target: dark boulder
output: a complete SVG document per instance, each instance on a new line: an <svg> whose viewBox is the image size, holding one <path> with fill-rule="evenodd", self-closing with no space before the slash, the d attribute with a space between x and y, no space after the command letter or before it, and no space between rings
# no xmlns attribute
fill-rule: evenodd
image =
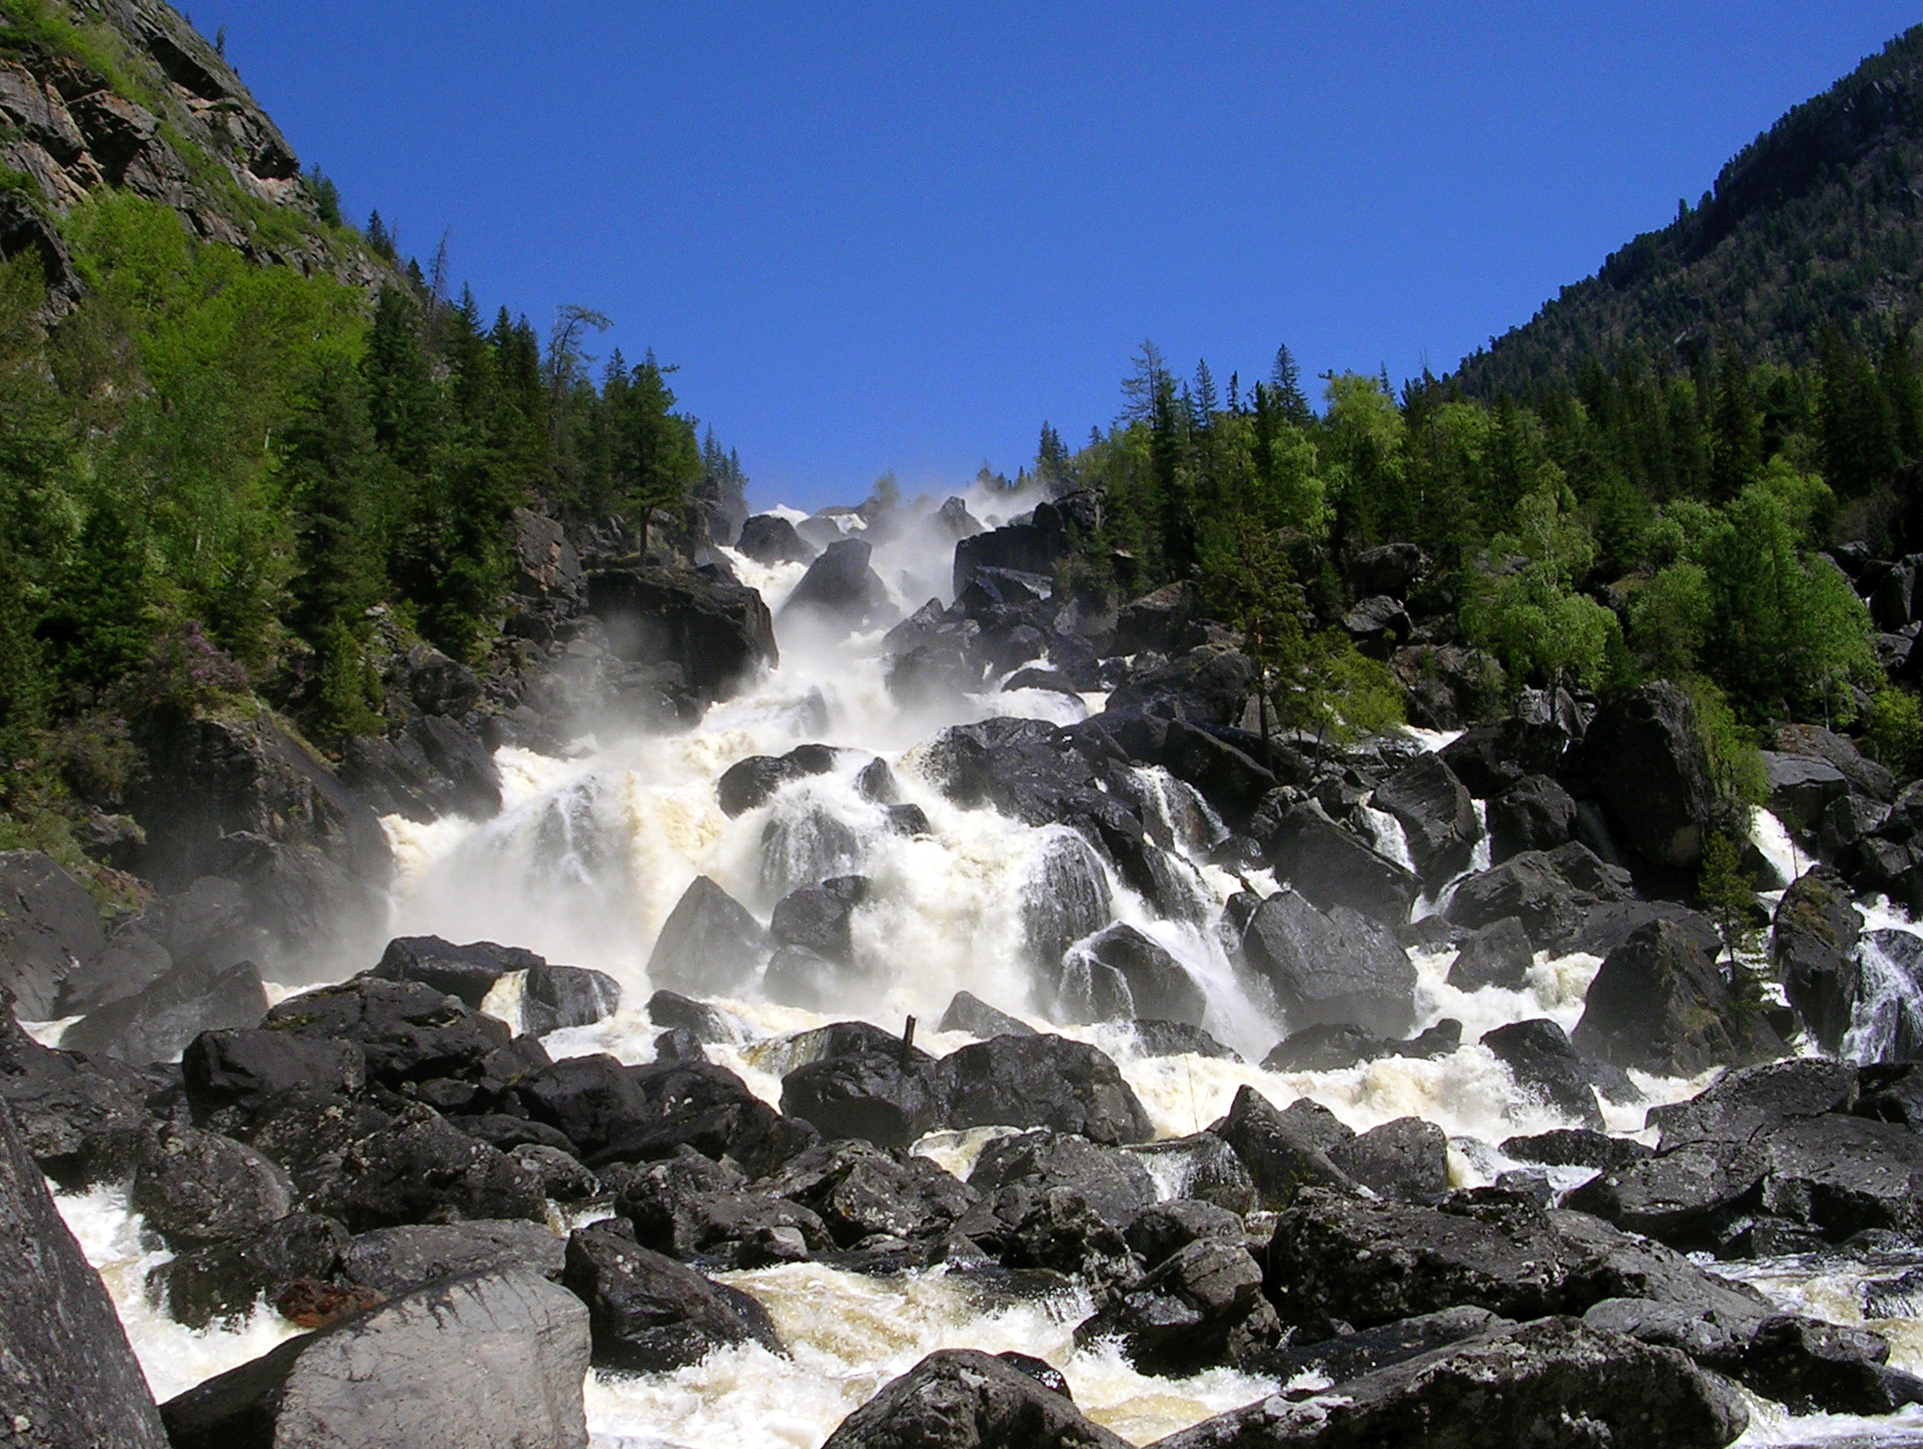
<svg viewBox="0 0 1923 1449"><path fill-rule="evenodd" d="M765 803L781 788L792 781L830 772L834 769L838 751L824 744L805 744L780 757L750 756L731 765L718 779L716 787L717 801L724 813L732 819Z"/></svg>
<svg viewBox="0 0 1923 1449"><path fill-rule="evenodd" d="M1718 965L1695 938L1674 922L1659 919L1641 927L1606 957L1587 994L1584 1014L1570 1038L1578 1051L1625 1068L1635 1068L1663 1075L1690 1075L1716 1065L1746 1065L1780 1056L1785 1048L1758 1007L1736 997Z"/></svg>
<svg viewBox="0 0 1923 1449"><path fill-rule="evenodd" d="M1499 863L1525 851L1550 851L1575 837L1578 812L1576 802L1560 784L1546 776L1524 776L1489 803L1487 813L1492 863Z"/></svg>
<svg viewBox="0 0 1923 1449"><path fill-rule="evenodd" d="M622 994L620 984L608 974L591 969L542 963L529 969L523 987L522 1006L523 1030L538 1037L554 1031L592 1024L613 1014L619 1007Z"/></svg>
<svg viewBox="0 0 1923 1449"><path fill-rule="evenodd" d="M181 1062L185 1093L198 1119L203 1121L218 1114L237 1114L244 1119L266 1099L299 1086L330 1094L355 1095L366 1083L366 1055L354 1041L327 1038L304 1038L281 1031L242 1029L209 1031L194 1039L183 1053Z"/></svg>
<svg viewBox="0 0 1923 1449"><path fill-rule="evenodd" d="M983 1040L1002 1035L1024 1036L1037 1034L1035 1029L1024 1022L981 1001L966 991L957 991L936 1028L939 1032L961 1031Z"/></svg>
<svg viewBox="0 0 1923 1449"><path fill-rule="evenodd" d="M1189 1135L1130 1146L1127 1151L1153 1168L1162 1189L1218 1208L1240 1217L1258 1206L1254 1180L1243 1160L1223 1138L1206 1130Z"/></svg>
<svg viewBox="0 0 1923 1449"><path fill-rule="evenodd" d="M101 955L107 944L95 904L85 888L49 857L34 851L0 851L0 988L11 992L18 1015L24 1020L53 1020L65 980L77 970Z"/></svg>
<svg viewBox="0 0 1923 1449"><path fill-rule="evenodd" d="M1124 1234L1131 1249L1141 1255L1151 1271L1193 1242L1206 1241L1245 1246L1246 1232L1242 1218L1234 1212L1204 1200L1177 1198L1152 1204L1138 1213Z"/></svg>
<svg viewBox="0 0 1923 1449"><path fill-rule="evenodd" d="M1268 1359L1264 1369L1285 1382L1308 1374L1325 1381L1333 1387L1476 1336L1513 1327L1512 1322L1481 1308L1464 1307L1443 1310L1310 1343L1291 1343Z"/></svg>
<svg viewBox="0 0 1923 1449"><path fill-rule="evenodd" d="M1676 1351L1650 1346L1561 1317L1482 1334L1343 1383L1338 1390L1294 1402L1276 1395L1158 1441L1157 1449L1246 1449L1286 1445L1293 1449L1354 1449L1367 1445L1418 1444L1448 1445L1525 1444L1546 1449L1591 1449L1603 1445L1663 1445L1667 1449L1722 1449L1748 1426L1748 1412L1737 1394Z"/></svg>
<svg viewBox="0 0 1923 1449"><path fill-rule="evenodd" d="M1861 994L1861 969L1855 953L1862 926L1843 879L1820 865L1797 879L1784 893L1774 915L1770 952L1787 998L1810 1033L1825 1051L1839 1052Z"/></svg>
<svg viewBox="0 0 1923 1449"><path fill-rule="evenodd" d="M1074 1134L1037 1131L996 1139L985 1146L968 1178L969 1188L988 1196L1010 1183L1027 1180L1042 1188L1069 1187L1079 1192L1096 1212L1113 1225L1124 1229L1157 1198L1155 1179L1136 1154L1120 1149L1100 1146Z"/></svg>
<svg viewBox="0 0 1923 1449"><path fill-rule="evenodd" d="M738 991L749 982L768 949L766 932L744 908L707 876L699 876L690 884L661 928L648 962L647 977L656 988L698 995L727 995Z"/></svg>
<svg viewBox="0 0 1923 1449"><path fill-rule="evenodd" d="M1888 803L1897 797L1898 781L1891 771L1884 766L1863 756L1851 739L1819 726L1786 724L1778 730L1777 747L1781 753L1823 760L1843 774L1852 792L1874 801Z"/></svg>
<svg viewBox="0 0 1923 1449"><path fill-rule="evenodd" d="M1119 1341L1124 1356L1141 1371L1178 1377L1223 1364L1245 1366L1254 1364L1281 1339L1281 1324L1262 1292L1262 1270L1244 1245L1201 1238L1178 1249L1134 1288L1116 1298L1074 1330L1078 1346L1109 1337Z"/></svg>
<svg viewBox="0 0 1923 1449"><path fill-rule="evenodd" d="M1521 989L1534 962L1532 945L1520 921L1514 917L1504 917L1470 933L1463 941L1447 977L1448 984L1464 991L1474 991L1490 986L1512 991Z"/></svg>
<svg viewBox="0 0 1923 1449"><path fill-rule="evenodd" d="M1322 1023L1352 1024L1380 1037L1401 1037L1414 1025L1416 971L1394 937L1374 920L1338 904L1327 914L1293 891L1283 891L1263 902L1250 919L1242 939L1246 960L1269 981L1292 1028Z"/></svg>
<svg viewBox="0 0 1923 1449"><path fill-rule="evenodd" d="M1442 884L1468 866L1473 849L1483 832L1468 791L1438 755L1426 752L1396 772L1375 791L1373 805L1394 817L1402 827L1409 850L1423 883L1433 888Z"/></svg>
<svg viewBox="0 0 1923 1449"><path fill-rule="evenodd" d="M411 1449L523 1449L532 1443L559 1449L587 1449L583 1388L590 1358L589 1311L572 1293L523 1268L438 1283L281 1345L265 1356L208 1380L161 1407L173 1449L230 1449L255 1444L321 1449L323 1445L407 1446Z"/></svg>
<svg viewBox="0 0 1923 1449"><path fill-rule="evenodd" d="M1326 1123L1317 1121L1312 1114L1279 1111L1251 1087L1239 1087L1227 1116L1209 1130L1226 1142L1246 1167L1260 1207L1271 1210L1285 1209L1306 1186L1355 1191L1355 1184L1329 1157L1329 1151L1355 1135L1328 1113Z"/></svg>
<svg viewBox="0 0 1923 1449"><path fill-rule="evenodd" d="M379 814L395 814L424 823L452 814L484 821L498 815L501 805L501 779L490 748L473 730L443 715L411 713L389 733L352 736L343 744L340 781Z"/></svg>
<svg viewBox="0 0 1923 1449"><path fill-rule="evenodd" d="M849 538L830 543L811 564L780 610L783 623L803 618L848 629L870 628L893 623L899 615L881 579L870 566L872 547L866 540Z"/></svg>
<svg viewBox="0 0 1923 1449"><path fill-rule="evenodd" d="M1386 1198L1416 1202L1435 1201L1449 1191L1447 1135L1438 1127L1413 1116L1392 1120L1331 1148L1329 1159L1352 1180Z"/></svg>
<svg viewBox="0 0 1923 1449"><path fill-rule="evenodd" d="M442 994L454 996L471 1008L478 1008L501 975L545 964L544 958L530 951L483 941L460 946L433 936L394 938L369 975L388 981L417 981Z"/></svg>
<svg viewBox="0 0 1923 1449"><path fill-rule="evenodd" d="M852 978L847 966L804 947L784 944L777 947L771 956L761 984L762 995L772 1002L819 1011L828 1011L851 994Z"/></svg>
<svg viewBox="0 0 1923 1449"><path fill-rule="evenodd" d="M1602 708L1583 741L1583 767L1589 786L1604 806L1617 836L1655 866L1693 871L1714 823L1717 795L1692 700L1680 687L1665 681L1649 685Z"/></svg>
<svg viewBox="0 0 1923 1449"><path fill-rule="evenodd" d="M737 1045L746 1039L747 1028L739 1019L706 1004L668 990L658 990L651 995L645 1008L651 1021L658 1026L672 1029L685 1027L700 1043L714 1045Z"/></svg>
<svg viewBox="0 0 1923 1449"><path fill-rule="evenodd" d="M1445 911L1450 923L1473 931L1508 917L1518 918L1535 949L1563 952L1580 947L1592 918L1604 907L1631 901L1634 891L1626 873L1608 866L1578 841L1549 852L1526 851L1459 884Z"/></svg>
<svg viewBox="0 0 1923 1449"><path fill-rule="evenodd" d="M1130 925L1118 921L1071 947L1053 989L1055 1019L1072 1022L1143 1018L1176 1021L1199 1028L1207 1003L1201 987L1172 953Z"/></svg>
<svg viewBox="0 0 1923 1449"><path fill-rule="evenodd" d="M1497 723L1470 728L1437 753L1476 798L1491 799L1501 795L1524 776L1552 776L1558 774L1569 743L1569 735L1557 724L1512 716Z"/></svg>
<svg viewBox="0 0 1923 1449"><path fill-rule="evenodd" d="M1360 600L1342 616L1342 626L1359 648L1375 657L1384 659L1409 640L1414 625L1401 601L1383 594Z"/></svg>
<svg viewBox="0 0 1923 1449"><path fill-rule="evenodd" d="M1560 1025L1544 1017L1506 1024L1483 1035L1480 1043L1509 1068L1519 1089L1592 1130L1601 1131L1605 1125L1596 1093L1599 1073L1578 1054Z"/></svg>
<svg viewBox="0 0 1923 1449"><path fill-rule="evenodd" d="M246 1317L263 1296L274 1302L288 1285L302 1279L331 1279L350 1240L345 1227L331 1218L295 1212L248 1237L219 1243L172 1258L149 1273L146 1286L149 1297L163 1305L170 1317L189 1328L202 1329L216 1319L233 1320Z"/></svg>
<svg viewBox="0 0 1923 1449"><path fill-rule="evenodd" d="M761 668L779 663L772 618L759 593L710 568L691 570L646 566L592 573L587 579L589 608L604 627L611 652L619 659L638 662L671 662L679 667L688 685L715 698L725 698L743 686Z"/></svg>
<svg viewBox="0 0 1923 1449"><path fill-rule="evenodd" d="M1393 930L1406 921L1417 890L1416 878L1408 869L1384 857L1349 830L1337 824L1315 802L1302 802L1289 808L1265 843L1278 882L1288 885L1322 911L1345 907Z"/></svg>
<svg viewBox="0 0 1923 1449"><path fill-rule="evenodd" d="M768 933L778 943L802 948L833 962L848 963L852 953L851 927L854 910L868 898L869 882L864 876L841 876L792 892L775 906Z"/></svg>
<svg viewBox="0 0 1923 1449"><path fill-rule="evenodd" d="M60 983L56 1016L85 1015L104 1005L137 993L170 973L176 964L172 953L151 934L149 927L160 923L142 918L114 933L98 956L83 962Z"/></svg>
<svg viewBox="0 0 1923 1449"><path fill-rule="evenodd" d="M612 1231L591 1227L577 1231L568 1239L563 1283L587 1306L592 1336L592 1361L597 1367L635 1373L658 1373L696 1363L714 1348L755 1341L777 1353L782 1346L765 1309L747 1294L709 1280L693 1270Z"/></svg>
<svg viewBox="0 0 1923 1449"><path fill-rule="evenodd" d="M1108 1144L1144 1141L1153 1135L1152 1121L1111 1060L1092 1046L1052 1035L998 1037L960 1049L939 1061L932 1076L947 1126L958 1128L994 1125L1041 1127L1083 1135L1093 1141Z"/></svg>
<svg viewBox="0 0 1923 1449"><path fill-rule="evenodd" d="M1769 809L1794 831L1814 831L1831 803L1850 795L1850 783L1839 768L1820 757L1762 750L1761 755L1766 777Z"/></svg>
<svg viewBox="0 0 1923 1449"><path fill-rule="evenodd" d="M847 1417L824 1444L823 1449L1011 1449L1129 1449L1126 1441L1084 1417L1067 1397L1052 1391L1020 1368L991 1355L968 1349L947 1349L931 1354Z"/></svg>
<svg viewBox="0 0 1923 1449"><path fill-rule="evenodd" d="M286 1216L293 1206L294 1188L286 1171L256 1150L220 1135L183 1126L162 1126L141 1144L129 1197L129 1205L176 1250L189 1250L221 1241L251 1236Z"/></svg>
<svg viewBox="0 0 1923 1449"><path fill-rule="evenodd" d="M52 1449L163 1449L168 1442L144 1379L107 1292L62 1219L6 1105L0 1101L0 1271L10 1285L6 1310L0 1314L0 1395L15 1442Z"/></svg>
<svg viewBox="0 0 1923 1449"><path fill-rule="evenodd" d="M1113 902L1107 875L1094 848L1079 834L1066 830L1051 833L1041 848L1022 888L1019 906L1027 948L1033 962L1045 972L1053 972L1073 943L1100 930L1112 920Z"/></svg>
<svg viewBox="0 0 1923 1449"><path fill-rule="evenodd" d="M1604 1171L1623 1169L1652 1156L1651 1149L1631 1139L1613 1138L1599 1131L1585 1128L1562 1128L1535 1135L1509 1138L1500 1145L1503 1152L1522 1161L1557 1166L1582 1166Z"/></svg>
<svg viewBox="0 0 1923 1449"><path fill-rule="evenodd" d="M1181 720L1204 727L1235 727L1240 721L1256 674L1254 663L1237 648L1213 643L1196 647L1164 662L1132 671L1110 692L1106 711L1118 716L1143 715L1166 720Z"/></svg>
<svg viewBox="0 0 1923 1449"><path fill-rule="evenodd" d="M257 1026L267 1011L267 998L259 973L251 962L243 962L217 971L197 964L182 965L137 993L102 1006L66 1030L61 1039L62 1048L98 1056L109 1056L138 1066L175 1060L192 1040L203 1031Z"/></svg>
<svg viewBox="0 0 1923 1449"><path fill-rule="evenodd" d="M354 1238L340 1248L339 1275L346 1281L374 1291L384 1298L396 1297L442 1280L521 1267L554 1281L562 1276L566 1242L545 1224L515 1220L493 1221L483 1220L446 1224L409 1225L372 1230Z"/></svg>
<svg viewBox="0 0 1923 1449"><path fill-rule="evenodd" d="M1191 1055L1240 1062L1240 1056L1200 1027L1183 1022L1150 1018L1134 1020L1129 1031L1136 1048L1143 1057L1165 1057Z"/></svg>
<svg viewBox="0 0 1923 1449"><path fill-rule="evenodd" d="M1115 655L1131 655L1147 650L1168 657L1205 641L1201 627L1202 605L1194 584L1178 581L1128 603L1117 612L1114 632L1109 647Z"/></svg>
<svg viewBox="0 0 1923 1449"><path fill-rule="evenodd" d="M356 1233L392 1226L477 1219L521 1219L544 1222L546 1205L540 1174L524 1160L498 1150L460 1130L424 1106L412 1106L390 1125L349 1143L340 1153L338 1164L312 1197L311 1207L339 1219Z"/></svg>
<svg viewBox="0 0 1923 1449"><path fill-rule="evenodd" d="M870 1053L822 1057L797 1067L782 1079L781 1111L811 1124L829 1139L855 1138L883 1147L907 1147L942 1121L944 1104L929 1071L913 1061L904 1066L901 1053Z"/></svg>
<svg viewBox="0 0 1923 1449"><path fill-rule="evenodd" d="M1349 559L1346 572L1350 586L1357 596L1388 595L1398 599L1406 598L1411 587L1428 572L1429 562L1419 547L1412 543L1397 542L1364 549Z"/></svg>
<svg viewBox="0 0 1923 1449"><path fill-rule="evenodd" d="M979 1193L925 1157L879 1150L862 1142L844 1141L812 1147L789 1161L777 1173L754 1184L758 1195L795 1203L813 1212L841 1248L855 1248L879 1238L905 1243L937 1239L978 1203Z"/></svg>
<svg viewBox="0 0 1923 1449"><path fill-rule="evenodd" d="M807 563L815 557L817 550L798 534L793 523L783 516L763 514L751 516L743 523L736 547L739 552L759 563L770 566L780 563Z"/></svg>
<svg viewBox="0 0 1923 1449"><path fill-rule="evenodd" d="M1280 1072L1333 1071L1388 1057L1435 1059L1450 1054L1460 1047L1461 1022L1445 1017L1415 1036L1406 1040L1379 1038L1361 1028L1341 1023L1323 1023L1291 1033L1262 1059L1263 1070Z"/></svg>
<svg viewBox="0 0 1923 1449"><path fill-rule="evenodd" d="M468 1008L457 999L418 982L392 982L365 976L282 1000L266 1014L263 1027L303 1040L351 1040L363 1048L368 1081L390 1086L442 1078L471 1079L482 1074L486 1060L511 1041L507 1025Z"/></svg>
<svg viewBox="0 0 1923 1449"><path fill-rule="evenodd" d="M674 1156L653 1163L617 1165L608 1170L608 1181L614 1187L616 1208L632 1226L639 1243L678 1260L699 1260L722 1267L753 1267L781 1261L800 1261L832 1250L835 1245L824 1223L812 1210L761 1191L750 1191L742 1173L683 1146Z"/></svg>

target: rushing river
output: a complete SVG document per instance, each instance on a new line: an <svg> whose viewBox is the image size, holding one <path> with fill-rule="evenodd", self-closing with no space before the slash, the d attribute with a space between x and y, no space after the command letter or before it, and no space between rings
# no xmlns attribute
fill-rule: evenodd
<svg viewBox="0 0 1923 1449"><path fill-rule="evenodd" d="M719 1003L747 1023L749 1040L709 1052L771 1102L779 1102L781 1062L766 1044L798 1029L855 1016L898 1031L910 1014L923 1024L916 1042L940 1054L972 1039L930 1031L957 990L1034 1021L1020 904L1060 826L1038 828L949 802L920 775L917 747L945 724L1003 714L1070 723L1101 707L1100 695L991 690L946 713L901 709L885 689L880 633L812 639L783 628L781 665L684 734L585 739L558 757L502 749L505 808L491 821L386 822L401 865L391 933L497 940L614 975L627 1004L612 1019L545 1039L554 1056L604 1051L635 1064L654 1057L645 962L662 923L695 876L709 876L764 920L781 895L826 875L861 872L873 885L854 919L855 982L822 1013L747 999ZM937 1347L1017 1348L1057 1364L1090 1417L1139 1444L1269 1393L1273 1385L1223 1369L1178 1381L1142 1376L1111 1346L1074 1347L1072 1329L1091 1309L1083 1298L991 1300L980 1286L941 1271L873 1278L802 1263L724 1275L767 1306L793 1356L735 1347L673 1374L631 1378L594 1374L586 1396L593 1443L603 1449L812 1448L878 1387ZM1269 1073L1255 1066L1286 1028L1238 979L1216 930L1225 901L1245 883L1206 861L1220 828L1190 789L1156 771L1143 780L1191 869L1192 919L1164 920L1119 878L1109 880L1115 914L1171 950L1207 993L1207 1028L1246 1060L1142 1056L1123 1028L1055 1028L1109 1051L1165 1136L1190 1134L1222 1115L1244 1083L1281 1105L1310 1096L1358 1131L1414 1114L1446 1130L1455 1185L1485 1184L1511 1165L1494 1144L1569 1123L1526 1093L1476 1039L1499 1024L1545 1015L1573 1029L1599 961L1593 956L1538 957L1521 990L1460 991L1445 982L1452 953L1416 953L1418 1030L1448 1016L1463 1022L1462 1049L1437 1061L1386 1059L1335 1072ZM189 1332L145 1302L144 1274L167 1254L146 1249L121 1191L102 1188L60 1202L90 1258L102 1271L155 1393L162 1399L263 1352L295 1331L264 1306L242 1326ZM1869 1304L1894 1318L1865 1320L1867 1269L1789 1262L1741 1266L1741 1275L1789 1307L1885 1332L1897 1366L1923 1373L1923 1323L1889 1294ZM767 803L730 820L716 805L715 781L735 761L816 740L848 748L837 771L789 784ZM1745 1443L1923 1443L1923 1414L1873 1422L1800 1417L1757 1402ZM877 548L875 566L907 614L948 571L945 546L928 530ZM1865 968L1879 995L1859 1023L1857 1046L1877 1047L1923 1016L1911 978L1880 955ZM931 834L894 834L853 777L873 755L889 761L902 798L925 810ZM917 1148L963 1176L991 1129L930 1135ZM777 613L804 567L763 567L737 555L731 563ZM1651 1104L1691 1096L1710 1080L1635 1077ZM1644 1108L1605 1106L1612 1132L1641 1133ZM1380 846L1390 854L1407 851L1390 816L1372 815ZM1767 818L1757 832L1766 855L1785 858L1788 838ZM514 977L487 1004L518 1026ZM1260 873L1247 882L1267 893L1276 883Z"/></svg>

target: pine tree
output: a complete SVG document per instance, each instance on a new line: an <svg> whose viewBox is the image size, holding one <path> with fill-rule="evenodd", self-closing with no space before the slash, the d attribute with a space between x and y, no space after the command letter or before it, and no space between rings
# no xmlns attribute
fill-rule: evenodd
<svg viewBox="0 0 1923 1449"><path fill-rule="evenodd" d="M1285 344L1278 347L1271 375L1270 385L1274 393L1274 404L1279 416L1285 421L1299 427L1307 426L1313 419L1313 413L1301 386L1299 368L1289 348Z"/></svg>

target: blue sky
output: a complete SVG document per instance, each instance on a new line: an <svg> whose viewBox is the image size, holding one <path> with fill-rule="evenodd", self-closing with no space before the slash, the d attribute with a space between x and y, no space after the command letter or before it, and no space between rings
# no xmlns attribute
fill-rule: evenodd
<svg viewBox="0 0 1923 1449"><path fill-rule="evenodd" d="M1260 3L778 4L456 0L189 0L302 157L334 177L354 218L377 207L424 260L446 234L455 277L546 329L559 304L593 306L616 322L602 344L676 363L680 401L740 452L758 503L857 501L885 468L912 494L1028 463L1045 417L1072 442L1112 420L1133 349L1151 337L1181 372L1205 356L1219 381L1261 376L1284 341L1309 375L1331 369L1444 370L1708 187L1721 163L1791 105L1822 89L1923 14L1896 3Z"/></svg>

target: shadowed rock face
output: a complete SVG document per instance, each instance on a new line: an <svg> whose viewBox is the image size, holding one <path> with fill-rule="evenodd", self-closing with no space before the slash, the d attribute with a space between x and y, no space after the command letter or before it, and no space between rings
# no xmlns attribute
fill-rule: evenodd
<svg viewBox="0 0 1923 1449"><path fill-rule="evenodd" d="M0 1396L10 1433L27 1445L98 1446L102 1449L163 1449L168 1440L106 1290L63 1222L4 1102L0 1102L0 1272L8 1286L5 1310L0 1311Z"/></svg>
<svg viewBox="0 0 1923 1449"><path fill-rule="evenodd" d="M597 572L587 577L589 610L606 626L610 650L620 658L638 661L669 661L679 666L688 685L712 698L726 698L740 688L762 666L780 662L770 614L759 593L711 569L687 570L646 566Z"/></svg>

